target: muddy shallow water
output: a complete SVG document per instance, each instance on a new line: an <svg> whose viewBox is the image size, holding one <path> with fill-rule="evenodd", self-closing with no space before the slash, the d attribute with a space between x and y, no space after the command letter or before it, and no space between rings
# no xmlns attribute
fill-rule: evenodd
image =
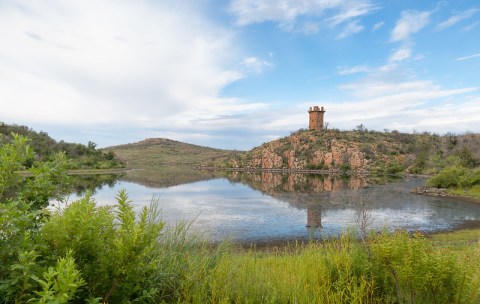
<svg viewBox="0 0 480 304"><path fill-rule="evenodd" d="M480 204L451 198L421 196L408 193L410 189L422 185L425 180L418 178L408 178L380 185L373 184L365 178L342 179L338 177L315 175L259 173L235 173L207 174L203 177L197 173L182 177L176 176L173 183L172 172L167 173L159 171L136 171L97 187L93 196L99 205L108 205L116 203L114 197L120 189L126 189L137 211L149 204L154 199L158 200L164 220L171 226L182 220L193 221L190 231L204 234L205 238L215 242L229 238L241 243L260 243L299 239L304 240L335 236L347 229L405 229L412 231L432 232L455 229L466 226L471 227L480 227ZM68 196L69 201L75 200L81 192Z"/></svg>

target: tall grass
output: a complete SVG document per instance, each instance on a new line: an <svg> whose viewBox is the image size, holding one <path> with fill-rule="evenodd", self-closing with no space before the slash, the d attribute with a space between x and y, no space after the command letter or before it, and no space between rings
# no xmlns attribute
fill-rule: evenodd
<svg viewBox="0 0 480 304"><path fill-rule="evenodd" d="M473 246L460 254L456 251L434 246L427 240L420 236L411 237L405 231L392 234L383 233L369 239L370 256L364 245L347 233L338 239L321 244L312 244L305 246L294 244L284 250L271 254L252 251L228 255L216 266L211 289L210 303L478 303L480 299L480 246Z"/></svg>

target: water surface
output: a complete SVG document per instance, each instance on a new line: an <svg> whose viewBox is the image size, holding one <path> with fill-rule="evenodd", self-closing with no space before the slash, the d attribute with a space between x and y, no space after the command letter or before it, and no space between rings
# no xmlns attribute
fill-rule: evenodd
<svg viewBox="0 0 480 304"><path fill-rule="evenodd" d="M157 200L162 210L163 219L171 226L180 221L193 221L192 231L202 233L211 241L219 241L229 238L242 242L263 242L285 240L319 238L338 235L346 229L405 229L412 231L432 232L453 229L466 225L480 226L480 204L449 198L421 196L410 194L409 190L424 183L424 179L410 178L375 186L365 178L356 178L344 179L338 177L315 175L258 173L219 173L192 171L183 171L178 174L172 169L156 171L133 171L118 179L109 180L95 190L94 197L99 205L112 205L116 203L114 198L120 189L126 189L136 211L150 204L153 199ZM82 191L70 195L69 200L75 200Z"/></svg>

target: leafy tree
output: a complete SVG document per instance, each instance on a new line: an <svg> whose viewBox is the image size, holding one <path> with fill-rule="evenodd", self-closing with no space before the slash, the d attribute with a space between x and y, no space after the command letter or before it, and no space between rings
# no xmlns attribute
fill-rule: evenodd
<svg viewBox="0 0 480 304"><path fill-rule="evenodd" d="M24 163L29 159L33 157L33 152L27 144L28 140L27 138L14 133L12 135L12 142L0 146L0 200L4 195L5 191L16 184L20 177L14 173L25 168Z"/></svg>

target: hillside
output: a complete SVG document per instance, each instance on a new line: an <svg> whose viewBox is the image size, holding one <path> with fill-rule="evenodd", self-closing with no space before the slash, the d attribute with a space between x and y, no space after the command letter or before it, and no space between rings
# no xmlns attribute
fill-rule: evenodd
<svg viewBox="0 0 480 304"><path fill-rule="evenodd" d="M219 158L223 158L238 152L228 150L224 150L195 145L162 138L151 138L134 143L109 147L103 150L114 152L121 160L126 162L128 168L151 168L169 165L186 165L190 166L197 165L204 163L210 163Z"/></svg>
<svg viewBox="0 0 480 304"><path fill-rule="evenodd" d="M397 173L405 170L412 173L436 173L450 162L454 163L459 162L466 167L474 167L479 164L480 154L480 135L471 133L459 135L451 134L441 136L429 133L414 134L402 133L396 131L388 132L369 131L363 128L352 131L326 130L322 131L312 130L301 130L294 132L290 135L264 144L245 153L232 156L228 160L216 163L217 166L234 167L305 169L367 170L371 172L386 173Z"/></svg>
<svg viewBox="0 0 480 304"><path fill-rule="evenodd" d="M63 152L67 155L69 169L100 169L121 168L125 165L113 154L96 149L96 144L90 141L87 146L79 143L69 143L62 140L58 142L43 131L38 132L26 126L11 124L6 124L0 121L0 145L10 142L13 133L27 137L29 140L29 145L33 150L35 154L34 159L29 160L27 166L29 166L35 161L42 161L49 160L55 153Z"/></svg>

